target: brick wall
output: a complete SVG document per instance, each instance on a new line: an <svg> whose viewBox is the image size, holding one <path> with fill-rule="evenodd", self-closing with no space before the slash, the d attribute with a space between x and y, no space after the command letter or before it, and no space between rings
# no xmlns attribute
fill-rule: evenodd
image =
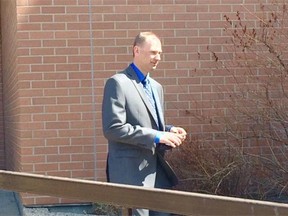
<svg viewBox="0 0 288 216"><path fill-rule="evenodd" d="M104 170L106 151L106 146L102 147L95 135L95 124L99 124L95 118L95 109L94 96L96 92L92 87L94 86L91 59L89 20L89 10L87 1L54 1L50 0L40 1L18 1L17 2L18 54L18 60L19 94L20 118L18 123L21 133L21 171L76 178L104 180ZM22 195L24 204L39 204L65 202L72 202L64 199L43 197L31 195Z"/></svg>
<svg viewBox="0 0 288 216"><path fill-rule="evenodd" d="M212 0L208 1L184 0L152 0L146 1L124 0L107 0L103 1L89 0L14 0L2 1L2 27L4 47L3 57L5 121L7 155L9 155L9 169L51 175L88 179L105 180L106 141L103 137L101 126L101 106L103 87L106 79L129 64L132 56L131 50L134 37L139 31L152 30L162 38L163 46L163 54L159 69L150 75L162 83L165 89L167 123L184 126L190 134L215 133L206 122L202 122L189 113L196 113L200 110L209 114L223 112L224 107L214 105L219 99L214 91L216 85L226 85L225 73L214 68L207 46L216 51L223 52L224 35L223 28L225 23L224 14L235 14L237 10L243 10L242 0ZM22 194L23 203L27 205L66 202L70 200ZM252 11L256 10L257 1L244 1L245 6ZM249 13L245 12L248 18Z"/></svg>

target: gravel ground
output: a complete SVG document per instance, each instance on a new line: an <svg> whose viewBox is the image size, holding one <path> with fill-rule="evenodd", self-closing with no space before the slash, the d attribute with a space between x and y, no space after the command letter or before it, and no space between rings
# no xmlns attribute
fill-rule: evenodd
<svg viewBox="0 0 288 216"><path fill-rule="evenodd" d="M89 214L83 213L83 214L67 212L52 212L47 208L24 208L23 211L23 216L91 216L96 214Z"/></svg>
<svg viewBox="0 0 288 216"><path fill-rule="evenodd" d="M90 206L66 207L62 208L56 207L38 207L24 207L23 210L23 216L116 216L120 215L120 211L117 207L113 207L105 205L94 205L89 207Z"/></svg>

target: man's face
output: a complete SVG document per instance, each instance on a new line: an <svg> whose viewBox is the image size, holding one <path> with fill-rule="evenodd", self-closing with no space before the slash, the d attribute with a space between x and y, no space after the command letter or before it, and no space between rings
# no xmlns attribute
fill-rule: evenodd
<svg viewBox="0 0 288 216"><path fill-rule="evenodd" d="M134 59L137 66L142 72L146 74L156 69L156 68L158 64L161 59L160 55L162 52L162 48L161 43L159 39L151 36L147 38L146 42L140 46L135 46L134 49Z"/></svg>

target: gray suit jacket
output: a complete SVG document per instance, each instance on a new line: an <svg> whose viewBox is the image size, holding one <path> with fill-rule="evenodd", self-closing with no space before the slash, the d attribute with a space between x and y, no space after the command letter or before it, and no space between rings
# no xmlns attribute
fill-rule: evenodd
<svg viewBox="0 0 288 216"><path fill-rule="evenodd" d="M151 111L153 109L146 96L142 85L133 69L130 66L123 71L116 74L106 81L102 106L102 116L103 132L108 141L108 168L110 182L135 185L148 187L169 188L177 182L177 178L167 162L162 158L164 151L158 151L154 142L158 127ZM165 125L163 113L163 90L161 85L153 79L150 79L159 115L160 127L165 130Z"/></svg>

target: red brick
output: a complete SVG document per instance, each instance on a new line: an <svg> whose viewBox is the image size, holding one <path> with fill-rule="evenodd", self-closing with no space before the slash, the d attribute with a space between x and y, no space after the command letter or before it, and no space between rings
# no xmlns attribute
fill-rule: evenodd
<svg viewBox="0 0 288 216"><path fill-rule="evenodd" d="M55 88L55 82L53 81L32 81L32 88L40 89L45 88Z"/></svg>
<svg viewBox="0 0 288 216"><path fill-rule="evenodd" d="M64 6L57 6L53 7L55 6L48 7L44 6L46 7L42 7L42 13L45 14L54 14L61 13L65 13L65 11L66 11Z"/></svg>
<svg viewBox="0 0 288 216"><path fill-rule="evenodd" d="M52 137L47 139L46 140L46 144L45 148L49 147L54 148L56 147L57 148L57 152L53 153L56 154L62 154L60 149L59 151L58 148L63 148L61 147L66 146L71 149L70 142L69 138L63 138L58 137L56 138ZM52 151L51 154L53 154Z"/></svg>
<svg viewBox="0 0 288 216"><path fill-rule="evenodd" d="M27 57L22 56L24 57L19 57L18 60L18 64L31 64L35 63L33 64L38 64L42 62L42 58L40 57L25 56Z"/></svg>
<svg viewBox="0 0 288 216"><path fill-rule="evenodd" d="M35 49L33 49L29 52L31 52L31 55L54 55L54 49L52 48L43 48L35 47ZM44 66L41 64L40 68L44 67L46 66ZM50 67L54 68L54 66L50 65ZM30 66L33 67L34 67L34 65Z"/></svg>
<svg viewBox="0 0 288 216"><path fill-rule="evenodd" d="M47 106L46 104L45 109L45 111L48 113L64 113L69 111L67 110L69 110L67 105L61 105Z"/></svg>
<svg viewBox="0 0 288 216"><path fill-rule="evenodd" d="M31 7L21 6L21 5L18 0L17 14L40 14L40 12L41 8L37 6L29 6ZM28 0L24 0L26 1Z"/></svg>
<svg viewBox="0 0 288 216"><path fill-rule="evenodd" d="M28 0L28 5L32 6L39 5L39 6L46 5L52 5L52 0Z"/></svg>
<svg viewBox="0 0 288 216"><path fill-rule="evenodd" d="M45 155L54 154L58 154L58 148L54 146L52 147L35 147L34 150L34 154L39 155ZM44 166L45 166L45 164L41 164ZM40 165L39 163L38 166Z"/></svg>
<svg viewBox="0 0 288 216"><path fill-rule="evenodd" d="M33 120L34 122L41 121L39 122L52 121L56 121L57 119L57 118L56 114L34 114L33 116Z"/></svg>
<svg viewBox="0 0 288 216"><path fill-rule="evenodd" d="M54 5L61 5L66 6L70 5L73 6L77 5L77 0L56 0L58 1L54 1Z"/></svg>
<svg viewBox="0 0 288 216"><path fill-rule="evenodd" d="M35 155L31 156L22 156L22 162L25 163L29 164L40 163L44 163L45 161L45 156L43 155Z"/></svg>
<svg viewBox="0 0 288 216"><path fill-rule="evenodd" d="M56 14L54 15L53 13L54 19L54 21L58 23L65 22L76 22L78 18L78 16L77 15L69 14L70 15L64 14Z"/></svg>
<svg viewBox="0 0 288 216"><path fill-rule="evenodd" d="M43 172L52 171L59 170L59 164L57 163L38 163L40 164L35 164L34 168L35 172Z"/></svg>
<svg viewBox="0 0 288 216"><path fill-rule="evenodd" d="M89 29L89 23L85 22L81 23L67 23L67 30L85 30Z"/></svg>
<svg viewBox="0 0 288 216"><path fill-rule="evenodd" d="M29 22L33 23L36 22L40 23L45 22L52 22L53 20L53 16L51 15L30 15L29 18Z"/></svg>
<svg viewBox="0 0 288 216"><path fill-rule="evenodd" d="M69 13L67 14L71 13L74 14L72 13L79 14L84 13L88 13L89 10L87 6L80 6L74 7L70 6L72 7L67 7L66 9L66 13Z"/></svg>
<svg viewBox="0 0 288 216"><path fill-rule="evenodd" d="M64 30L65 28L65 24L63 23L43 23L45 24L41 24L42 28L42 30L55 30L53 31L60 30ZM30 25L32 25L31 23ZM31 30L30 28L29 30Z"/></svg>
<svg viewBox="0 0 288 216"><path fill-rule="evenodd" d="M43 79L44 80L67 80L68 76L67 73L63 72L61 73L46 73L42 76L44 76Z"/></svg>

